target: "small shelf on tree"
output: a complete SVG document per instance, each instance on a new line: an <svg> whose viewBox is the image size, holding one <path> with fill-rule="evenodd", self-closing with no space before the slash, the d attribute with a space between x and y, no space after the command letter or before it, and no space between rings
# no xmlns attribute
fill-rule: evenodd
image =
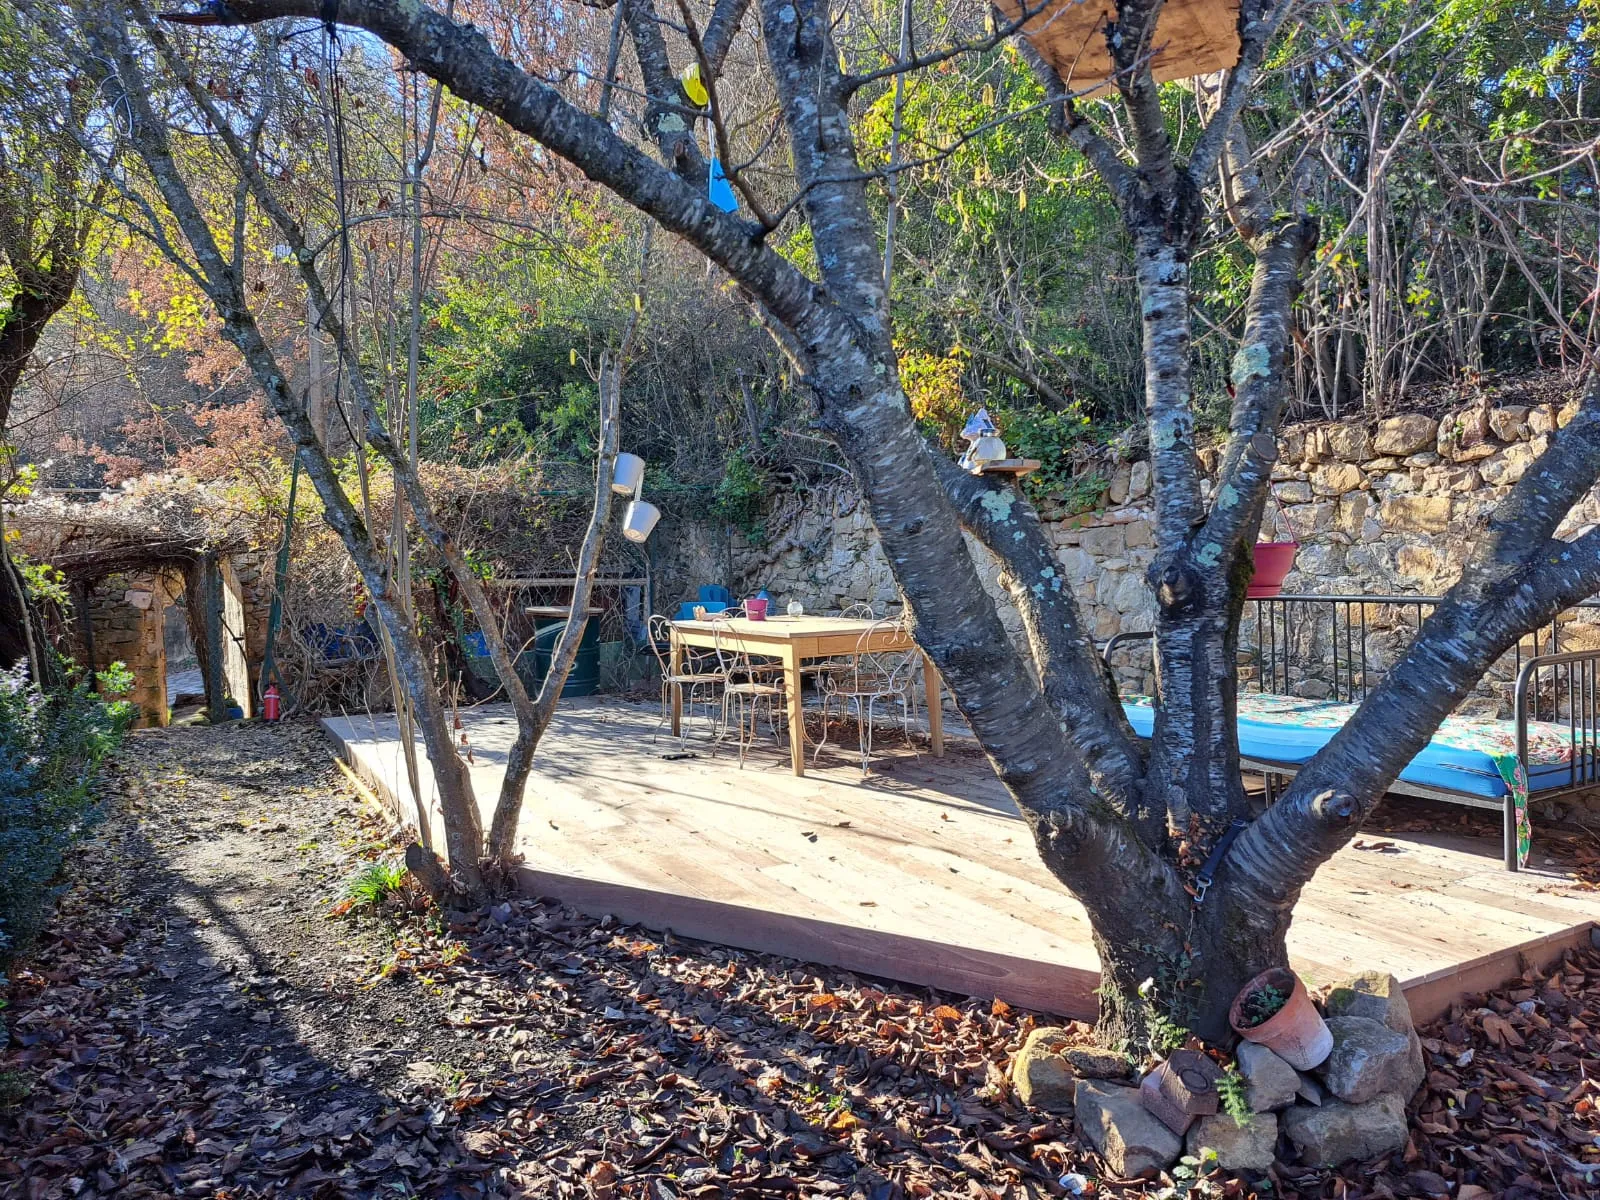
<svg viewBox="0 0 1600 1200"><path fill-rule="evenodd" d="M1157 20L1151 63L1152 74L1157 83L1177 80L1230 68L1238 63L1240 0L1167 0ZM1116 16L1113 0L1045 0L1043 7L1024 24L1023 33L1040 55L1056 69L1073 93L1089 94L1107 85L1114 71L1106 38L1107 23ZM1040 0L997 0L1001 12L1013 22L1027 11L1040 7Z"/></svg>
<svg viewBox="0 0 1600 1200"><path fill-rule="evenodd" d="M1040 460L1024 458L1007 458L986 463L969 469L976 475L1008 475L1019 478L1039 469L1043 465Z"/></svg>

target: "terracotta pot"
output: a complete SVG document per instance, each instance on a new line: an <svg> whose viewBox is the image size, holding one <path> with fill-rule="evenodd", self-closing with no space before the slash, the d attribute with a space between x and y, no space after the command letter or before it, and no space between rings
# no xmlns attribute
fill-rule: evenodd
<svg viewBox="0 0 1600 1200"><path fill-rule="evenodd" d="M1268 1047L1297 1069L1309 1071L1326 1060L1333 1046L1333 1036L1298 976L1286 968L1273 968L1255 977L1240 990L1230 1009L1230 1024L1241 1037ZM1261 1024L1250 1027L1244 1026L1242 1010L1247 997L1262 986L1271 986L1288 993L1288 999L1280 1010Z"/></svg>
<svg viewBox="0 0 1600 1200"><path fill-rule="evenodd" d="M1279 595L1285 579L1293 565L1299 545L1296 541L1282 542L1258 543L1254 546L1254 573L1247 589L1247 598L1265 598Z"/></svg>

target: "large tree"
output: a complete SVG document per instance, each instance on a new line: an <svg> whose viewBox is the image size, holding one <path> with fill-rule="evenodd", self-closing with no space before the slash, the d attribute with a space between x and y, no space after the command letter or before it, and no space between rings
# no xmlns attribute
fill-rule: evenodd
<svg viewBox="0 0 1600 1200"><path fill-rule="evenodd" d="M78 140L91 107L89 95L72 87L59 53L8 11L0 12L0 447L4 446L13 400L49 322L72 299L103 188L87 165ZM33 611L21 575L10 557L0 522L0 668L28 658L36 681L53 678L54 659Z"/></svg>
<svg viewBox="0 0 1600 1200"><path fill-rule="evenodd" d="M250 23L288 16L337 21L371 31L425 73L565 159L703 253L737 284L807 378L822 426L851 465L925 649L1033 831L1044 862L1088 910L1104 973L1102 1028L1107 1037L1139 1036L1155 1003L1166 1017L1213 1037L1225 1034L1227 1004L1249 975L1286 960L1285 936L1298 895L1317 868L1351 838L1396 775L1491 664L1525 632L1591 591L1600 577L1600 530L1563 542L1555 529L1600 470L1600 389L1591 387L1580 411L1484 525L1463 574L1392 671L1274 807L1254 819L1237 770L1235 648L1254 542L1270 483L1291 355L1291 306L1317 225L1261 183L1240 123L1261 63L1289 5L1243 0L1238 63L1206 97L1204 129L1179 153L1149 63L1161 0L1122 0L1106 30L1125 137L1114 141L1041 60L1048 120L1099 172L1129 235L1141 304L1147 430L1154 476L1157 713L1151 742L1133 736L1035 512L1015 487L959 473L926 444L912 419L898 373L872 189L881 173L864 167L853 126L863 89L882 83L884 72L847 75L835 42L836 9L817 0L720 0L700 14L685 0L667 15L650 0L618 0L646 94L641 121L653 154L497 50L479 29L413 0L231 0L188 15L190 23ZM1222 196L1254 264L1220 475L1208 501L1202 482L1191 380L1191 257ZM766 90L787 136L792 195L778 196L731 157L722 112L730 97ZM1027 634L1024 648L1010 642L961 538L965 527L1001 559ZM730 214L709 203L697 127L706 120L746 207ZM764 53L743 63L751 79L725 77L735 33L751 22ZM783 216L804 221L809 270L773 246ZM705 107L686 102L676 73L695 59L712 93ZM1208 890L1195 884L1202 863L1233 828ZM953 51L903 58L896 73L947 62ZM1154 995L1138 996L1144 979L1160 981Z"/></svg>

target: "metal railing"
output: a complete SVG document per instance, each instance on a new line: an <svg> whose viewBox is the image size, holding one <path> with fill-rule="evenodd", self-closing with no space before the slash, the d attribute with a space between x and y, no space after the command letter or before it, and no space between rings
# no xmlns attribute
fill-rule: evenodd
<svg viewBox="0 0 1600 1200"><path fill-rule="evenodd" d="M1291 594L1249 601L1240 633L1240 689L1359 703L1403 653L1442 597L1361 595L1338 596ZM1563 628L1572 624L1570 609L1521 638L1485 675L1497 675L1509 686L1517 759L1534 794L1542 801L1600 786L1600 650L1561 651ZM1463 791L1396 781L1390 791L1503 812L1504 861L1508 870L1518 869L1514 797L1494 800ZM1564 779L1554 763L1530 763L1530 725L1542 722L1566 727L1568 752ZM1150 631L1127 631L1110 638L1101 652L1109 664L1115 651L1138 642L1154 646ZM1294 765L1249 761L1241 764L1266 775L1271 796L1275 776L1293 776ZM1600 611L1600 601L1590 600L1573 607Z"/></svg>

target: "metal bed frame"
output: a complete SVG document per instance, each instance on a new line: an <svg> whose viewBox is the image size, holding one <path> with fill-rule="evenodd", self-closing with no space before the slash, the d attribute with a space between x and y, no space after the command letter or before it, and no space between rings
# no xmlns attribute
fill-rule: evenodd
<svg viewBox="0 0 1600 1200"><path fill-rule="evenodd" d="M1292 689L1314 679L1329 691L1322 699L1359 703L1382 674L1368 666L1373 636L1398 631L1406 637L1393 648L1398 655L1442 596L1322 595L1291 594L1248 601L1255 606L1253 623L1241 627L1241 648L1255 672L1242 686L1260 692L1296 694ZM1506 654L1512 673L1512 713L1518 762L1529 779L1529 724L1542 721L1567 725L1570 750L1566 781L1534 791L1529 799L1546 800L1600 787L1600 650L1563 652L1560 648L1560 618L1528 635ZM1511 794L1497 800L1457 790L1395 780L1388 791L1502 813L1504 866L1517 871L1515 803ZM1240 766L1263 775L1268 803L1274 802L1281 783L1297 773L1299 766L1241 755ZM1109 666L1114 651L1132 643L1154 643L1151 631L1130 631L1117 634L1104 644L1102 655ZM1600 610L1600 601L1591 600L1574 607ZM1329 672L1314 674L1319 659ZM1552 773L1547 765L1541 772L1548 782ZM1296 658L1301 648L1312 653Z"/></svg>

